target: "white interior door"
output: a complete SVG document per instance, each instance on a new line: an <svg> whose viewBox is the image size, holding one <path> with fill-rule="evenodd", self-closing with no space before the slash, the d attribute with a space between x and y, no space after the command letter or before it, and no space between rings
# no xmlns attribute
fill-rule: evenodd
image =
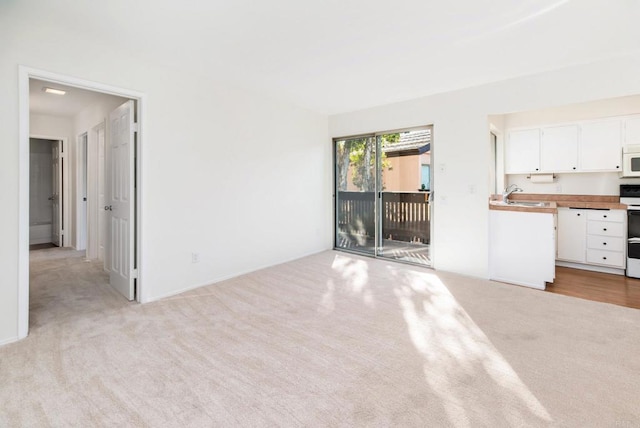
<svg viewBox="0 0 640 428"><path fill-rule="evenodd" d="M76 250L85 250L87 247L87 134L78 135L77 165L78 167L77 194L77 212L78 224L76 229L77 233Z"/></svg>
<svg viewBox="0 0 640 428"><path fill-rule="evenodd" d="M52 219L52 243L57 246L63 246L62 215L62 167L62 149L60 141L55 141L52 144L52 207L53 214Z"/></svg>
<svg viewBox="0 0 640 428"><path fill-rule="evenodd" d="M88 219L87 224L87 248L86 255L88 259L98 259L98 242L99 226L98 228L99 209L105 206L98 206L97 188L98 178L97 180L98 170L98 145L96 132L92 129L87 135L87 202L87 215ZM100 211L104 212L104 208Z"/></svg>
<svg viewBox="0 0 640 428"><path fill-rule="evenodd" d="M133 300L135 296L135 264L134 243L135 235L134 220L135 198L134 177L135 128L134 117L134 101L128 101L110 113L110 158L109 162L110 174L110 193L109 204L105 206L110 217L110 241L109 246L111 251L109 264L110 282L112 286L129 300Z"/></svg>
<svg viewBox="0 0 640 428"><path fill-rule="evenodd" d="M104 123L103 123L97 127L97 144L98 154L97 173L98 207L103 207L106 205L105 180L105 149L106 151L105 130ZM105 243L107 227L106 220L106 212L102 209L98 209L98 260L105 261Z"/></svg>

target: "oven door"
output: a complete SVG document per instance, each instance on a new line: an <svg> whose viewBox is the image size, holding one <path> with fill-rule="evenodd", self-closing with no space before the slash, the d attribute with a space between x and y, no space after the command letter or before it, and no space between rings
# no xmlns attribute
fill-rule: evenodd
<svg viewBox="0 0 640 428"><path fill-rule="evenodd" d="M623 177L640 177L640 153L624 153L623 156Z"/></svg>
<svg viewBox="0 0 640 428"><path fill-rule="evenodd" d="M628 236L627 257L633 259L640 259L640 210L631 210L631 208L628 212Z"/></svg>

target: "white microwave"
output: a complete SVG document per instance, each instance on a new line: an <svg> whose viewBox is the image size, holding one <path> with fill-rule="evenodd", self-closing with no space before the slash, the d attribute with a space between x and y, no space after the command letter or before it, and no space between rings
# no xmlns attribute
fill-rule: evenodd
<svg viewBox="0 0 640 428"><path fill-rule="evenodd" d="M628 145L623 147L623 160L622 177L640 177L640 145Z"/></svg>

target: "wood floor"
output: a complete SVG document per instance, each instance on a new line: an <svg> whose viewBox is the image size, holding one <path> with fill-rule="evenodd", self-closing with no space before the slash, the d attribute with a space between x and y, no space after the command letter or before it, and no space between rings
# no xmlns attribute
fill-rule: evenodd
<svg viewBox="0 0 640 428"><path fill-rule="evenodd" d="M546 291L589 300L603 302L633 308L640 309L640 279L629 278L625 276L595 272L556 266L556 278L553 284L547 284Z"/></svg>

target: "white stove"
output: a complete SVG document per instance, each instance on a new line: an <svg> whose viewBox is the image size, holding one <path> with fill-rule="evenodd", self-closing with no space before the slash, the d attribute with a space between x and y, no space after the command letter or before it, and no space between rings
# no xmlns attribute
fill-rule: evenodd
<svg viewBox="0 0 640 428"><path fill-rule="evenodd" d="M626 276L636 278L640 278L640 185L624 184L620 186L620 203L627 205L627 259Z"/></svg>

